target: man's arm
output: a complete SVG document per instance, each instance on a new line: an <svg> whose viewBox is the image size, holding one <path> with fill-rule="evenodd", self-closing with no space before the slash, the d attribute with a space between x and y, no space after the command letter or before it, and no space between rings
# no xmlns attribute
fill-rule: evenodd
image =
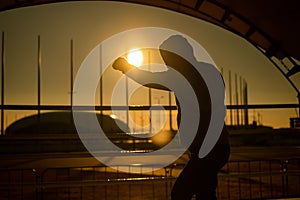
<svg viewBox="0 0 300 200"><path fill-rule="evenodd" d="M113 68L120 71L127 76L133 80L137 82L146 87L156 89L170 91L170 89L162 85L158 84L157 84L162 77L164 77L164 73L167 73L165 72L151 72L139 69L136 67L128 63L126 59L124 58L119 58L112 64ZM144 84L144 82L147 82L147 84ZM151 77L151 80L148 78Z"/></svg>

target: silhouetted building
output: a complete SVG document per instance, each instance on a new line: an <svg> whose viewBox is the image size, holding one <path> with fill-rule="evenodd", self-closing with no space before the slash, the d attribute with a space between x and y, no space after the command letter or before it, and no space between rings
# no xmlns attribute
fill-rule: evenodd
<svg viewBox="0 0 300 200"><path fill-rule="evenodd" d="M7 128L5 132L8 135L14 135L37 134L75 134L77 133L72 114L70 111L65 111L63 112L52 112L42 113L39 115L34 115L26 117L16 121L9 126ZM114 119L108 115L104 115L96 114L100 125L105 133L115 133L130 132L128 126L119 119ZM90 126L89 122L85 122L81 125L85 125L87 130L90 128L91 132L93 132L92 127L88 127ZM94 113L88 112L84 112L83 115L94 115Z"/></svg>

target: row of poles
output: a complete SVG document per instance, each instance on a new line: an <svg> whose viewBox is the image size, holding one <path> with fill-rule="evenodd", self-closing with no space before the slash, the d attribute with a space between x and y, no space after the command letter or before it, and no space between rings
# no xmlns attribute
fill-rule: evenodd
<svg viewBox="0 0 300 200"><path fill-rule="evenodd" d="M1 134L4 135L4 112L5 102L4 98L5 90L5 75L4 77L5 71L5 34L6 33L2 32L2 36L1 57L1 111ZM40 120L41 110L41 77L42 59L41 38L38 34L37 41L37 119ZM70 110L73 105L73 94L74 74L73 70L74 66L74 46L72 38L70 41ZM103 78L100 78L100 83L99 81L100 87L100 107L99 105L100 114L103 114L103 109L109 109L103 106ZM125 77L126 85L126 105L129 105L128 98L128 79L129 78ZM101 60L102 53L102 49L100 44L100 58L99 73L102 74L103 68ZM149 87L149 106L152 107L152 91ZM172 124L172 110L169 110L170 120L170 129L173 129ZM127 109L126 116L126 121L128 125L129 119L129 113ZM171 104L171 93L169 93L169 104ZM152 124L150 121L150 133L152 128ZM152 112L150 110L150 120L152 116ZM149 61L149 68L150 66L150 59ZM150 51L149 54L150 57Z"/></svg>
<svg viewBox="0 0 300 200"><path fill-rule="evenodd" d="M246 80L234 73L234 82L231 71L228 71L228 83L229 105L248 105L248 89ZM5 52L5 35L2 31L1 60L1 119L1 134L4 135L4 109L5 101L4 97L5 91ZM41 110L41 75L42 59L41 42L41 38L38 34L37 43L37 93L37 111L38 119L40 118ZM249 125L248 110L247 108L243 109L238 108L234 110L229 108L229 125L234 126L234 125L238 126L242 125L247 126ZM73 41L71 38L70 43L70 102L70 106L74 105L73 104L73 84L74 52L74 48ZM101 109L103 106L103 80L101 77L100 82L100 114L103 114L103 109ZM174 129L172 128L172 110L169 110L169 116L170 130ZM152 91L149 87L148 97L149 95L149 105L152 106ZM126 76L126 102L128 106L128 79ZM100 61L99 71L101 75L103 68L102 66L102 62ZM170 91L168 95L169 101L169 105L171 108L171 95ZM149 70L150 68L150 51L148 54L148 58ZM128 124L129 115L127 110L126 119ZM100 45L100 59L102 55L102 49ZM152 130L152 125L150 120L150 128ZM222 68L221 72L224 77L223 70ZM152 116L150 111L150 119ZM232 91L234 86L234 92Z"/></svg>
<svg viewBox="0 0 300 200"><path fill-rule="evenodd" d="M238 76L235 72L234 77L234 81L233 79L231 70L229 70L228 73L228 92L229 104L230 106L235 105L240 106L238 105L243 105L247 108L242 109L236 108L238 109L230 109L229 112L229 125L232 126L248 126L249 124L249 117L247 105L248 105L248 86L246 80L240 76ZM224 76L223 68L221 71L223 76ZM235 110L235 114L234 116L234 112Z"/></svg>

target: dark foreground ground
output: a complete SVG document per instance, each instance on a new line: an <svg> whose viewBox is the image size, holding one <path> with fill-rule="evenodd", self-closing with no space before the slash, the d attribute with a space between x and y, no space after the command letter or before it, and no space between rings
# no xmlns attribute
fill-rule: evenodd
<svg viewBox="0 0 300 200"><path fill-rule="evenodd" d="M148 173L135 173L123 173L102 165L87 154L74 154L66 153L64 154L42 155L21 155L12 157L2 156L7 162L1 163L2 167L0 171L0 200L34 199L47 200L59 199L64 200L145 200L169 200L172 186L187 159L185 155L177 161L177 165L172 165L160 170ZM218 199L268 199L277 198L300 197L300 148L296 146L279 147L233 147L230 161L221 171L219 175L219 183L217 191Z"/></svg>

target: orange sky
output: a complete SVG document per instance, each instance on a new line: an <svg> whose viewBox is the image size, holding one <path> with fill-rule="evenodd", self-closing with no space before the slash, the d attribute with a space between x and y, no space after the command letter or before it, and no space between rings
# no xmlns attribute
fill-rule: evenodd
<svg viewBox="0 0 300 200"><path fill-rule="evenodd" d="M236 73L248 82L249 104L280 103L297 103L296 94L293 89L279 72L262 54L246 41L231 33L213 25L191 17L162 9L125 3L113 2L66 2L18 9L0 12L0 29L5 32L5 104L37 104L37 36L41 35L42 65L41 104L68 104L70 97L70 39L74 39L74 77L83 60L94 47L107 38L120 32L133 28L151 26L162 27L176 30L190 36L201 44L211 56L218 67L223 69L225 82L228 86L228 72ZM289 117L297 117L295 109L286 109L268 110L250 111L250 122L259 115L263 124L278 127L289 127ZM6 121L9 122L22 116L13 112L7 112ZM161 103L167 103L167 98L161 98L162 94L157 94L152 98L161 99ZM299 74L292 78L297 81L297 85L300 86ZM109 79L116 79L119 75L115 73ZM107 82L106 88L108 91L110 86ZM104 103L109 103L109 99L105 99ZM228 94L226 100L228 104Z"/></svg>

